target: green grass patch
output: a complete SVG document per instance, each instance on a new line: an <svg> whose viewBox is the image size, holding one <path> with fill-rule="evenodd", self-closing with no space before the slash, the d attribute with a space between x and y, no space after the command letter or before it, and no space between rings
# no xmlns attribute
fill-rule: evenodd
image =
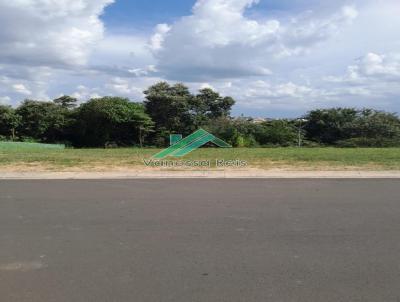
<svg viewBox="0 0 400 302"><path fill-rule="evenodd" d="M47 149L54 149L58 150L65 149L65 146L61 144L46 144L38 143L18 142L0 142L0 151L24 151L22 150L28 151L35 150L40 149L38 150Z"/></svg>
<svg viewBox="0 0 400 302"><path fill-rule="evenodd" d="M400 148L268 148L243 148L233 149L203 148L193 152L184 158L191 160L212 160L219 159L234 160L238 159L247 161L250 168L273 169L323 170L332 169L390 170L400 170ZM0 143L0 167L11 169L15 166L22 170L24 166L47 170L80 170L94 169L103 170L144 168L143 159L149 159L161 149L142 149L134 148L112 149L71 149L58 145L29 144L25 143Z"/></svg>

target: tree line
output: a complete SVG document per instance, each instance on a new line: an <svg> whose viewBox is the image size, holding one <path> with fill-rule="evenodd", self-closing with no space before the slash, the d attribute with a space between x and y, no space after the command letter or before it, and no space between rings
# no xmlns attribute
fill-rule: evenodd
<svg viewBox="0 0 400 302"><path fill-rule="evenodd" d="M185 136L200 128L205 129L236 147L281 146L296 146L300 144L306 146L373 147L391 147L400 146L400 118L395 114L371 109L337 108L312 110L298 119L272 119L260 121L247 117L231 117L231 110L235 103L233 97L225 97L210 88L200 89L197 94L192 94L184 84L171 85L165 82L160 82L145 90L145 101L136 103L122 97L104 97L91 99L79 105L77 99L70 96L63 96L50 102L44 102L33 100L25 100L16 108L0 104L0 140L41 142L46 143L63 143L69 146L80 147L135 146L167 146L169 142L169 134L178 133Z"/></svg>

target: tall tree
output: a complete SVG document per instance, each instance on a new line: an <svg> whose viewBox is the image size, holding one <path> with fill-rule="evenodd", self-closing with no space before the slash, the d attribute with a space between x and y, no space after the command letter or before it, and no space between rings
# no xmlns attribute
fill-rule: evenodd
<svg viewBox="0 0 400 302"><path fill-rule="evenodd" d="M161 82L152 86L144 92L146 96L145 105L146 111L152 118L156 126L156 132L153 136L153 140L156 144L161 145L166 144L165 138L171 133L178 133L186 135L201 127L205 126L210 119L216 119L225 117L229 117L231 109L235 102L231 97L221 97L220 94L210 89L202 89L197 96L192 95L187 87L182 84L176 84L172 86L165 82Z"/></svg>
<svg viewBox="0 0 400 302"><path fill-rule="evenodd" d="M193 109L197 115L204 116L209 119L214 119L224 117L229 117L232 107L235 103L234 99L230 97L223 97L217 92L209 88L201 89L194 99L193 104Z"/></svg>
<svg viewBox="0 0 400 302"><path fill-rule="evenodd" d="M186 134L194 129L193 121L190 112L190 106L193 96L187 87L182 84L176 84L172 86L165 82L161 82L152 86L145 91L146 99L144 103L147 112L155 123L156 129L159 133L165 131L170 133L174 132Z"/></svg>
<svg viewBox="0 0 400 302"><path fill-rule="evenodd" d="M109 142L114 142L120 145L130 145L137 144L142 145L145 135L152 130L153 123L150 117L145 113L144 106L141 104L130 102L129 99L116 97L104 97L102 98L92 99L80 106L77 111L76 115L76 119L74 144L81 147L97 147L104 146Z"/></svg>
<svg viewBox="0 0 400 302"><path fill-rule="evenodd" d="M371 109L364 109L359 112L357 119L355 121L355 128L353 132L358 137L371 138L380 139L378 138L395 139L400 139L400 120L395 114L391 113L384 112Z"/></svg>
<svg viewBox="0 0 400 302"><path fill-rule="evenodd" d="M63 96L62 96L53 100L54 103L66 109L71 109L76 107L77 105L77 99L73 97L65 95Z"/></svg>
<svg viewBox="0 0 400 302"><path fill-rule="evenodd" d="M26 100L16 109L16 113L21 117L21 123L18 128L20 135L33 138L45 142L59 142L65 140L64 132L68 123L68 119L66 114L66 110L52 102L43 102L31 100Z"/></svg>
<svg viewBox="0 0 400 302"><path fill-rule="evenodd" d="M18 126L19 126L21 122L21 118L15 111L11 106L0 105L0 135L1 135L12 138L10 139L15 141L16 137L16 130Z"/></svg>
<svg viewBox="0 0 400 302"><path fill-rule="evenodd" d="M304 117L307 121L304 128L307 134L307 138L324 144L332 144L340 140L346 139L351 137L354 130L354 124L357 118L358 112L355 108L333 108L331 109L320 109L311 111Z"/></svg>

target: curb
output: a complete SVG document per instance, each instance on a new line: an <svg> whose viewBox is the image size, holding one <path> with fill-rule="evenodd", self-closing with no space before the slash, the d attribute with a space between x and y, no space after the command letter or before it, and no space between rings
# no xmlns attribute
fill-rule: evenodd
<svg viewBox="0 0 400 302"><path fill-rule="evenodd" d="M131 171L127 172L9 172L1 173L0 180L60 180L99 179L238 179L243 178L266 179L400 179L400 171L172 171Z"/></svg>

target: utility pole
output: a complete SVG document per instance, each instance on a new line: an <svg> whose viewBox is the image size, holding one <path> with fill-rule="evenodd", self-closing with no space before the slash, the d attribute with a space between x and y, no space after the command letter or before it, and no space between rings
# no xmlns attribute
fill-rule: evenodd
<svg viewBox="0 0 400 302"><path fill-rule="evenodd" d="M299 123L298 128L298 147L301 148L302 146L302 137L303 123L307 122L309 120L303 119L298 119Z"/></svg>
<svg viewBox="0 0 400 302"><path fill-rule="evenodd" d="M142 129L142 126L139 126L139 140L140 148L143 148L143 138L142 134L143 136L142 131L145 129Z"/></svg>
<svg viewBox="0 0 400 302"><path fill-rule="evenodd" d="M300 149L302 145L301 136L301 126L299 126L298 129L298 146Z"/></svg>

